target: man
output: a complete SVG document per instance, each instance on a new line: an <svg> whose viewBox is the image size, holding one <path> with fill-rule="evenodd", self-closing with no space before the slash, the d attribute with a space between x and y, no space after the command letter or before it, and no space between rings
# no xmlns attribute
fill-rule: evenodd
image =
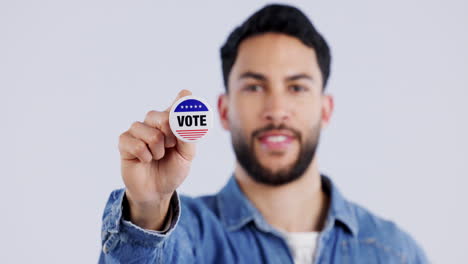
<svg viewBox="0 0 468 264"><path fill-rule="evenodd" d="M177 195L176 189L188 175L191 162L195 154L195 144L179 141L170 131L167 112L150 111L143 122L136 122L120 136L119 145L125 189L117 190L110 195L103 217L101 263L328 263L427 263L426 257L413 239L391 222L382 219L344 198L328 177L319 173L315 154L321 129L329 123L333 108L333 97L324 93L330 70L330 52L326 42L303 13L294 7L279 5L269 5L258 11L231 33L221 50L222 65L226 92L218 99L218 112L223 127L231 132L232 143L237 160L234 173L225 187L216 195L193 198ZM180 92L176 100L191 93L185 90Z"/></svg>

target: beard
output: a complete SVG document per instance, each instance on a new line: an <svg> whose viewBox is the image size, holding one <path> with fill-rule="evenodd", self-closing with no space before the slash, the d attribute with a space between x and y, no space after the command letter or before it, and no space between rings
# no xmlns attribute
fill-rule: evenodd
<svg viewBox="0 0 468 264"><path fill-rule="evenodd" d="M320 134L320 123L318 122L311 131L311 135L307 139L303 139L300 132L284 125L275 126L271 124L263 128L256 130L251 134L250 141L243 136L240 130L234 129L231 136L234 152L239 163L252 179L259 183L272 186L280 186L294 181L300 178L310 165L315 155ZM289 166L274 171L263 166L260 162L255 153L254 146L254 141L260 133L266 132L270 130L288 130L294 134L299 143L300 148L296 160Z"/></svg>

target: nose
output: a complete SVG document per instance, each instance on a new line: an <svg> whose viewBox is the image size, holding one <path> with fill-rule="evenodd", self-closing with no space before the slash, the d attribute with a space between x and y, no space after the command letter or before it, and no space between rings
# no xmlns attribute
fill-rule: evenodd
<svg viewBox="0 0 468 264"><path fill-rule="evenodd" d="M289 120L290 116L290 112L289 110L291 106L288 104L286 96L278 93L273 93L266 96L265 106L263 115L263 119L275 125L279 125Z"/></svg>

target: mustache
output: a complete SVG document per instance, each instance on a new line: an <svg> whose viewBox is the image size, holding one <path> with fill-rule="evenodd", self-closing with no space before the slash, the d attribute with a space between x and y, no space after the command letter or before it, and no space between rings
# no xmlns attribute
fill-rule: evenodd
<svg viewBox="0 0 468 264"><path fill-rule="evenodd" d="M287 130L291 132L297 139L301 140L301 133L297 130L284 124L277 125L271 124L268 125L262 128L256 130L252 132L252 139L257 137L259 134L273 130Z"/></svg>

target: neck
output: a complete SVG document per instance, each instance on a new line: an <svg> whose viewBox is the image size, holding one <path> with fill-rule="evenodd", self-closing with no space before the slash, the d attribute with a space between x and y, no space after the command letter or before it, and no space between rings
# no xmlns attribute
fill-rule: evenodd
<svg viewBox="0 0 468 264"><path fill-rule="evenodd" d="M288 232L317 232L323 229L328 209L329 198L322 190L320 174L318 171L315 158L304 174L298 179L290 183L279 186L271 186L255 182L242 167L238 163L236 164L235 175L240 187L247 197L260 212L269 224L280 230Z"/></svg>

